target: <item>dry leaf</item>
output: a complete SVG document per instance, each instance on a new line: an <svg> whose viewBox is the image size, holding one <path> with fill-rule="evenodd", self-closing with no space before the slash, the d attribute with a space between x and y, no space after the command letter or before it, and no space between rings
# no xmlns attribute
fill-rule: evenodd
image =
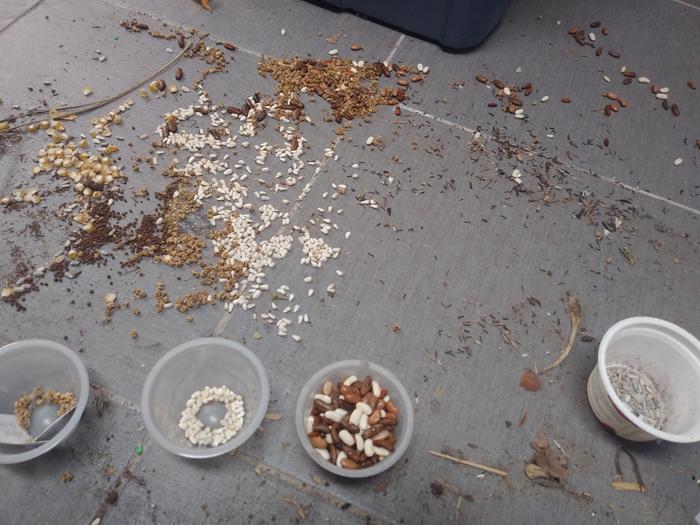
<svg viewBox="0 0 700 525"><path fill-rule="evenodd" d="M526 464L525 472L526 476L530 479L537 479L548 478L548 475L540 467L532 463Z"/></svg>
<svg viewBox="0 0 700 525"><path fill-rule="evenodd" d="M571 351L581 322L581 309L579 299L574 295L569 293L567 303L570 316L571 330L566 347L555 361L543 369L540 373L541 374L554 368L561 364Z"/></svg>
<svg viewBox="0 0 700 525"><path fill-rule="evenodd" d="M538 391L541 387L541 381L535 372L528 368L522 375L520 379L520 387L528 391Z"/></svg>
<svg viewBox="0 0 700 525"><path fill-rule="evenodd" d="M558 454L553 452L550 447L547 438L543 433L539 433L531 444L532 448L535 450L535 454L526 468L526 475L529 476L537 471L529 465L537 466L546 475L545 477L553 478L560 481L566 477L568 464L568 459L562 454ZM530 474L527 473L529 468Z"/></svg>
<svg viewBox="0 0 700 525"><path fill-rule="evenodd" d="M211 12L212 10L209 4L209 0L199 0L200 3L203 8Z"/></svg>

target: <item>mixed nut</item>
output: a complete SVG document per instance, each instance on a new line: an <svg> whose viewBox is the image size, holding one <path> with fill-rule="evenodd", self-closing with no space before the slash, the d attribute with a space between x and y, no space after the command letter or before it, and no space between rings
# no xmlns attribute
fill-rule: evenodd
<svg viewBox="0 0 700 525"><path fill-rule="evenodd" d="M361 469L371 467L394 452L396 443L396 435L395 430L398 423L399 410L391 400L387 390L369 375L361 381L354 374L337 383L326 381L320 392L314 396L313 405L306 419L306 432L315 451L324 459L343 469Z"/></svg>

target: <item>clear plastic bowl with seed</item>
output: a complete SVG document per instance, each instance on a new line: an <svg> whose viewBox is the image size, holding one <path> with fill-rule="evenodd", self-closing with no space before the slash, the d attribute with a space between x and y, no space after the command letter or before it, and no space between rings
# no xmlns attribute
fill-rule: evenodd
<svg viewBox="0 0 700 525"><path fill-rule="evenodd" d="M297 403L295 417L296 428L302 446L312 460L327 471L337 475L349 478L364 478L377 475L389 469L399 461L406 451L411 441L414 429L414 416L411 400L406 390L393 373L378 365L367 361L357 360L347 360L334 363L320 370L312 376L302 388ZM321 392L323 384L327 381L336 383L352 375L357 376L360 380L369 375L388 391L388 395L399 410L398 423L395 429L396 442L395 451L383 460L368 468L352 470L339 467L323 459L312 446L306 431L306 419L310 414L313 403L314 396Z"/></svg>
<svg viewBox="0 0 700 525"><path fill-rule="evenodd" d="M61 344L46 340L33 339L15 342L0 348L0 414L14 414L14 402L23 395L31 392L35 386L60 392L72 392L77 398L77 405L73 412L55 424L43 439L48 440L40 445L0 445L0 464L12 464L31 460L51 450L67 439L76 428L86 407L89 395L89 381L87 371L83 363L73 351ZM50 405L45 404L32 411L30 434L36 436L49 426L58 416Z"/></svg>
<svg viewBox="0 0 700 525"><path fill-rule="evenodd" d="M260 360L245 346L226 339L213 337L196 339L179 345L161 357L147 376L142 393L141 404L145 426L155 442L167 451L183 457L198 459L212 458L230 452L239 447L252 436L261 423L267 411L269 399L269 383L267 374ZM217 447L191 445L179 425L181 413L192 393L207 386L216 387L223 385L242 396L245 409L245 417L242 428L231 440ZM215 407L203 407L197 415L204 424L214 427L225 413L225 409L218 413Z"/></svg>
<svg viewBox="0 0 700 525"><path fill-rule="evenodd" d="M590 374L587 386L588 398L593 412L603 425L625 439L636 441L663 440L678 443L700 443L700 340L679 326L664 320L648 317L631 317L618 322L608 329L601 340L598 352L598 364ZM664 393L666 421L662 429L655 428L636 415L620 397L610 381L607 368L612 365L624 365L644 372L655 382L658 389Z"/></svg>

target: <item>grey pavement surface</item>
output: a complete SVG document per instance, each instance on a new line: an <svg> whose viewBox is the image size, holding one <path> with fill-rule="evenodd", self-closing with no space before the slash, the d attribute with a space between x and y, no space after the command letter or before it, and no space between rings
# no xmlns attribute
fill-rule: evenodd
<svg viewBox="0 0 700 525"><path fill-rule="evenodd" d="M399 118L388 108L354 122L334 149L339 160L326 162L305 200L293 209L292 224L304 225L330 204L345 208L327 242L342 249L341 257L312 272L317 294L308 298L303 278L313 270L299 264L299 246L267 273L271 287L290 284L313 322L292 330L303 337L299 344L239 309L223 316L220 305L194 310L192 323L172 309L157 315L152 306L154 281L163 280L173 296L199 286L188 271L144 261L138 271L123 270L117 259L100 266L81 265L77 279L51 283L24 297L25 312L0 303L0 339L39 337L61 341L81 354L93 385L109 401L101 417L91 402L78 431L59 449L27 464L0 468L0 523L139 523L510 523L689 523L700 508L700 446L665 444L626 444L637 459L647 488L644 494L613 491L614 454L621 441L600 427L588 406L584 385L596 361L597 341L613 322L634 315L660 316L700 335L700 207L699 92L687 88L686 80L700 81L700 5L670 1L585 2L568 5L542 0L515 1L489 40L468 53L446 53L435 45L346 13L336 13L302 1L214 1L211 15L188 0L45 0L17 2L0 14L0 116L38 104L83 101L81 90L89 84L99 98L123 89L172 58L164 49L177 44L123 31L118 22L134 17L164 31L181 27L210 32L210 44L227 40L239 46L226 72L208 77L205 86L213 101L236 104L254 92L273 93L274 83L257 75L259 55L325 56L333 47L346 57L355 41L365 49L352 57L430 65L426 81L411 88ZM172 456L149 441L138 407L143 380L158 358L179 342L211 334L243 342L258 354L271 376L271 411L283 417L267 422L236 454L199 463ZM394 371L414 398L417 431L402 462L378 478L352 482L333 477L312 464L299 444L293 420L296 397L305 379L328 363L347 358L370 359ZM69 227L50 213L70 196L54 192L39 205L0 212L0 230L9 247L0 254L0 279L7 280L21 261L34 268L62 249ZM56 185L47 175L31 179L32 160L46 139L38 134L0 142L0 195L31 184L47 191ZM118 131L134 148L124 148L122 163L150 148L137 136L155 131L163 113L196 100L193 93L135 102ZM571 458L568 476L563 484L543 485L526 479L523 469L532 452L530 443L541 430ZM582 333L565 363L545 376L540 392L526 392L517 385L524 369L546 366L562 349L570 327L565 306L568 291L580 297L583 315ZM486 104L495 100L487 87L473 80L477 74L535 87L521 122ZM309 103L315 123L301 128L310 146L305 158L318 160L335 137L335 124L322 121L325 103ZM623 54L618 60L577 45L566 32L571 25L586 26L599 19L611 30L601 43ZM137 285L149 293L139 318L121 310L104 326L102 295L113 290L126 299ZM621 65L668 87L682 114L676 118L641 84L622 85ZM508 471L504 479L427 455L426 449L442 450ZM152 193L166 186L158 170L129 170L128 192L145 185ZM610 119L597 112L606 89L623 94L630 106ZM152 209L154 203L130 198L120 206L130 219ZM331 183L348 183L350 194L330 202ZM89 114L66 126L75 133L89 131ZM186 80L193 78L201 62L182 60ZM361 206L354 197L365 194L378 201L379 210ZM510 176L514 168L522 170L523 186L516 190ZM384 149L366 147L369 135L383 138ZM320 293L331 280L337 284L334 298ZM446 487L442 496L430 492L433 480ZM74 475L69 483L59 479L66 470ZM98 63L98 47L108 60Z"/></svg>

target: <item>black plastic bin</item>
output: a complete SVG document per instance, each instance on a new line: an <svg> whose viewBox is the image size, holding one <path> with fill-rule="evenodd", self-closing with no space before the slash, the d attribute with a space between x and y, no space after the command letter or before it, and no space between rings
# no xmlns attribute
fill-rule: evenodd
<svg viewBox="0 0 700 525"><path fill-rule="evenodd" d="M437 42L443 47L460 50L475 46L484 40L499 22L510 3L510 0L322 0L320 3L355 12L396 27L402 30Z"/></svg>

